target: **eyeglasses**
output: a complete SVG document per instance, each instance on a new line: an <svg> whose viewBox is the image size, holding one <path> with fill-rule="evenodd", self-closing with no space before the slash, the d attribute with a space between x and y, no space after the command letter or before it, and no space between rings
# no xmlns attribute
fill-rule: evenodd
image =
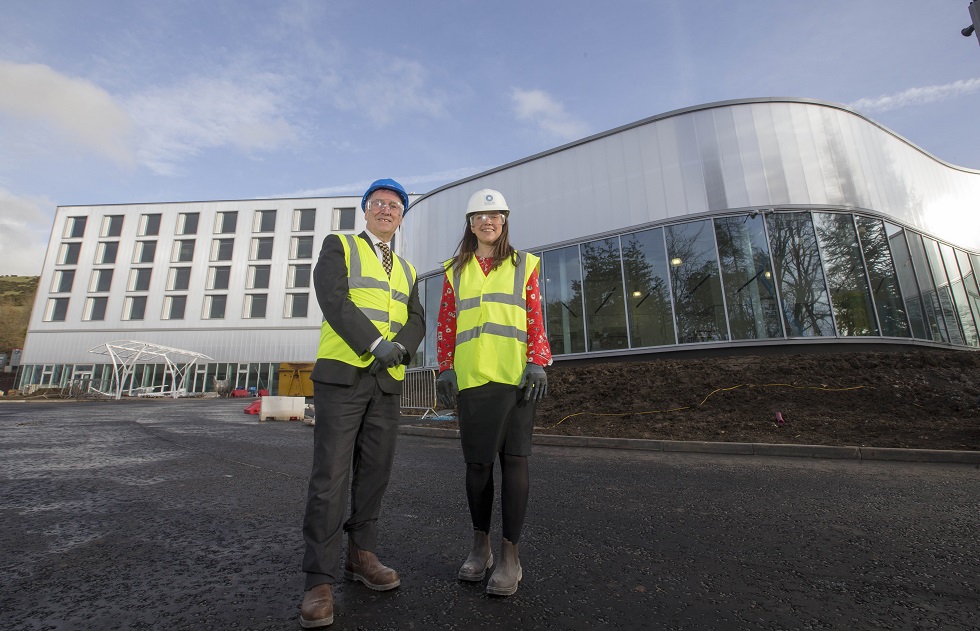
<svg viewBox="0 0 980 631"><path fill-rule="evenodd" d="M470 225L475 225L479 223L491 222L505 224L505 215L501 213L479 213L469 215Z"/></svg>
<svg viewBox="0 0 980 631"><path fill-rule="evenodd" d="M372 199L367 202L368 209L369 208L376 211L380 211L386 208L395 213L399 213L403 212L404 208L403 204L398 201L390 201L382 199Z"/></svg>

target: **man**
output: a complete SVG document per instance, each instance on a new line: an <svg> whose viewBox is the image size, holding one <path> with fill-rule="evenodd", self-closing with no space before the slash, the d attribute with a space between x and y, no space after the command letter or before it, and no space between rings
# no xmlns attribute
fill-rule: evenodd
<svg viewBox="0 0 980 631"><path fill-rule="evenodd" d="M378 515L390 475L395 449L401 387L406 365L424 337L424 317L416 286L415 268L390 251L390 244L408 203L408 195L400 184L388 178L373 182L361 199L368 230L357 236L329 235L324 241L314 272L314 286L323 317L317 359L311 378L314 384L314 456L303 528L306 547L303 564L306 578L300 621L303 628L325 627L333 623L332 585L339 579L343 534L348 534L348 557L343 575L378 591L394 589L401 583L396 571L381 564L376 555ZM351 514L345 522L349 483Z"/></svg>

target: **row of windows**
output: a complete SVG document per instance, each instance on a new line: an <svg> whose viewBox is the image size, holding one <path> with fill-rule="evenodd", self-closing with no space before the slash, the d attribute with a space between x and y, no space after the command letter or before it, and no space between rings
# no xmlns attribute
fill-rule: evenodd
<svg viewBox="0 0 980 631"><path fill-rule="evenodd" d="M215 381L228 381L231 388L250 388L277 391L280 364L276 363L241 363L211 362L194 364L192 372L185 373L183 383L173 384L174 374L168 365L136 363L125 385L129 394L138 389L169 390L181 385L190 393L203 393L215 390ZM114 377L112 364L47 364L22 367L20 387L35 383L46 387L67 387L73 382L81 382L83 392L90 386L98 390L108 391Z"/></svg>
<svg viewBox="0 0 980 631"><path fill-rule="evenodd" d="M314 239L312 235L290 237L289 245L289 259L309 259L313 258ZM271 260L273 256L274 237L254 237L250 239L249 260ZM193 262L195 247L195 239L178 239L173 242L170 258L170 262ZM212 239L209 257L209 261L231 261L234 249L234 239L230 238ZM111 265L116 263L118 252L118 241L100 241L97 246L94 265ZM139 264L154 263L157 241L136 241L131 262ZM60 246L56 265L77 265L82 244L78 242L63 242Z"/></svg>
<svg viewBox="0 0 980 631"><path fill-rule="evenodd" d="M289 265L287 271L286 287L290 289L310 287L311 263ZM268 289L271 275L271 265L250 265L247 270L246 279L246 289ZM192 271L192 267L171 267L168 272L166 287L167 291L185 291L189 289ZM210 290L225 290L229 288L231 266L213 266L208 268L205 289ZM130 292L143 292L149 290L153 268L131 268L126 289ZM109 292L115 270L111 268L92 270L88 290L91 293ZM76 269L56 270L54 275L51 289L51 293L68 293L72 292Z"/></svg>
<svg viewBox="0 0 980 631"><path fill-rule="evenodd" d="M310 208L293 210L291 228L292 232L311 232L315 230L316 216L316 209ZM276 232L277 210L255 210L253 214L252 231L256 233ZM213 234L231 234L236 232L238 219L238 211L220 211L216 213L213 229ZM197 235L200 213L196 212L179 213L175 231L175 235ZM137 236L159 236L162 214L154 213L140 215ZM336 231L349 231L354 229L355 221L355 208L335 208L332 229ZM124 215L105 215L102 220L99 234L100 238L119 237L122 232ZM64 239L83 239L88 217L84 216L67 217L63 234Z"/></svg>
<svg viewBox="0 0 980 631"><path fill-rule="evenodd" d="M243 302L242 319L259 319L267 317L268 294L245 294ZM283 316L287 318L306 318L308 314L309 300L309 293L287 293L284 304ZM228 296L224 294L205 294L201 319L225 319ZM181 320L185 318L187 295L183 294L165 295L161 320ZM133 321L143 321L146 315L147 295L132 295L125 297L122 315L122 320ZM93 296L85 300L82 320L87 321L101 321L105 320L109 296ZM48 300L44 317L45 321L65 321L69 302L69 298L53 298Z"/></svg>
<svg viewBox="0 0 980 631"><path fill-rule="evenodd" d="M543 252L540 273L546 328L554 355L706 342L821 337L873 336L920 339L970 347L980 346L980 287L977 282L980 257L876 218L835 212L777 212L767 211L695 221L637 231ZM435 326L442 286L441 275L425 280L427 335L422 356L416 363L435 365Z"/></svg>

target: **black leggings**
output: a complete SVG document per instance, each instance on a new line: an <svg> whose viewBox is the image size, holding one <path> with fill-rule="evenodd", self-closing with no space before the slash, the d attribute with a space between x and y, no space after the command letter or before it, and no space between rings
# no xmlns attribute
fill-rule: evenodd
<svg viewBox="0 0 980 631"><path fill-rule="evenodd" d="M501 465L501 508L503 537L516 545L519 541L526 514L529 492L528 460L527 456L517 456L500 453L499 457ZM490 529L494 495L493 463L466 463L466 484L467 498L474 529L487 533Z"/></svg>

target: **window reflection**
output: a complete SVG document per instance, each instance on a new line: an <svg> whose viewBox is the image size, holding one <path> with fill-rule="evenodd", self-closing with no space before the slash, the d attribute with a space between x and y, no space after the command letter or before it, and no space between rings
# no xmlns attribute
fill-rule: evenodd
<svg viewBox="0 0 980 631"><path fill-rule="evenodd" d="M719 276L712 221L706 220L665 227L668 260L671 268L671 280L677 320L678 342L683 343L728 340L728 333L721 284Z"/></svg>
<svg viewBox="0 0 980 631"><path fill-rule="evenodd" d="M910 331L899 289L898 280L890 250L884 222L879 219L864 217L856 217L858 233L871 287L872 297L876 310L882 335L896 337L910 337Z"/></svg>
<svg viewBox="0 0 980 631"><path fill-rule="evenodd" d="M676 343L670 292L668 265L662 228L656 228L622 236L622 250L626 284L626 299L632 347L656 346Z"/></svg>
<svg viewBox="0 0 980 631"><path fill-rule="evenodd" d="M581 244L582 266L584 271L585 307L589 351L624 349L628 347L628 340L623 296L622 269L618 237Z"/></svg>
<svg viewBox="0 0 980 631"><path fill-rule="evenodd" d="M759 216L745 216L719 218L715 220L715 230L720 260L731 333L733 339L753 339L778 338L783 336L777 305L777 300L763 218Z"/></svg>
<svg viewBox="0 0 980 631"><path fill-rule="evenodd" d="M420 355L424 355L419 361L421 365L430 366L437 366L438 362L436 349L437 345L437 323L444 287L444 274L427 278L422 285L420 299L423 305L426 323L423 351Z"/></svg>
<svg viewBox="0 0 980 631"><path fill-rule="evenodd" d="M925 313L908 243L905 236L905 231L901 227L885 222L884 226L895 266L901 292L904 299L905 312L908 317L913 337L924 339L931 339L926 323Z"/></svg>
<svg viewBox="0 0 980 631"><path fill-rule="evenodd" d="M968 296L964 286L963 275L960 271L956 256L952 247L941 243L940 248L942 257L948 277L955 310L958 316L965 345L977 346L977 328L973 318Z"/></svg>
<svg viewBox="0 0 980 631"><path fill-rule="evenodd" d="M908 241L913 262L916 279L919 289L926 321L931 339L938 341L949 342L949 337L944 319L941 312L941 307L921 236L916 233L907 231Z"/></svg>
<svg viewBox="0 0 980 631"><path fill-rule="evenodd" d="M945 326L949 337L948 341L957 344L964 344L962 333L953 301L950 284L939 249L939 244L934 240L923 236L923 246L931 269L942 317L945 321Z"/></svg>
<svg viewBox="0 0 980 631"><path fill-rule="evenodd" d="M842 336L857 336L878 335L878 328L853 219L850 214L832 213L813 213L813 219L822 256L838 334Z"/></svg>
<svg viewBox="0 0 980 631"><path fill-rule="evenodd" d="M578 246L571 246L562 249L545 252L542 258L547 329L551 349L554 354L576 353L585 351L585 341L582 296L582 279L579 258Z"/></svg>
<svg viewBox="0 0 980 631"><path fill-rule="evenodd" d="M782 301L782 311L787 334L791 337L834 336L834 327L815 235L809 212L775 213L767 217L767 227L769 231L774 270Z"/></svg>
<svg viewBox="0 0 980 631"><path fill-rule="evenodd" d="M963 280L964 287L967 297L975 321L980 327L980 288L977 283L977 277L975 265L971 263L971 257L963 251L957 250L956 254ZM974 339L971 345L976 346L980 345L980 339ZM974 257L976 261L979 257Z"/></svg>

